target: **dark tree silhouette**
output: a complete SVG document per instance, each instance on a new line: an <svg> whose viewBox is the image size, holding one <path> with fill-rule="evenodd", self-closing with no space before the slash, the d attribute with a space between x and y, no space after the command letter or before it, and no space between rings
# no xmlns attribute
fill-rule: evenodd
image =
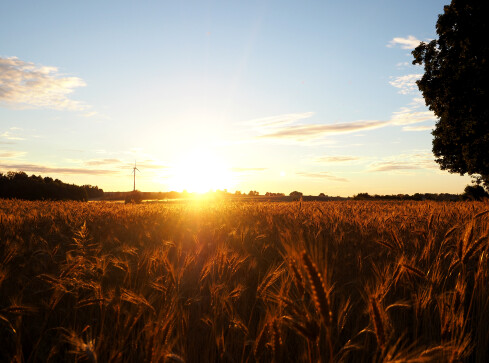
<svg viewBox="0 0 489 363"><path fill-rule="evenodd" d="M289 196L296 200L299 200L301 197L302 199L303 193L298 191L294 191L290 193Z"/></svg>
<svg viewBox="0 0 489 363"><path fill-rule="evenodd" d="M424 64L424 75L417 83L426 103L439 119L433 132L433 152L442 169L455 173L471 175L478 183L483 182L488 189L489 185L489 43L486 35L489 29L489 1L454 0L444 7L444 13L439 15L436 28L439 38L427 43L421 43L412 53L414 57L413 64Z"/></svg>
<svg viewBox="0 0 489 363"><path fill-rule="evenodd" d="M33 200L78 200L83 201L89 198L98 198L102 197L104 193L102 189L89 185L79 186L72 184L67 184L57 179L54 180L49 177L41 178L43 177L33 175L29 177L25 172L14 172L10 171L5 174L0 173L0 198L11 198Z"/></svg>
<svg viewBox="0 0 489 363"><path fill-rule="evenodd" d="M471 200L481 200L484 198L488 198L489 194L485 191L483 187L479 185L467 185L464 190L463 197L464 199Z"/></svg>

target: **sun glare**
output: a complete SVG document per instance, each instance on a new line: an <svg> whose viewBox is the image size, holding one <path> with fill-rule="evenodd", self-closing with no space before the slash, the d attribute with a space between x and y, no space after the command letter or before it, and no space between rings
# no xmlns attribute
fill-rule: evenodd
<svg viewBox="0 0 489 363"><path fill-rule="evenodd" d="M198 149L188 153L181 158L172 168L172 175L170 185L171 190L204 193L211 190L224 189L230 189L233 185L232 174L222 159L209 151L204 149Z"/></svg>

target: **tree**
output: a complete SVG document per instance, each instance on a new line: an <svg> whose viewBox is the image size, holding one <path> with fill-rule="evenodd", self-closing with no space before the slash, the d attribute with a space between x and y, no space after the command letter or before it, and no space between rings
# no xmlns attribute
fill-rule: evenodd
<svg viewBox="0 0 489 363"><path fill-rule="evenodd" d="M464 199L471 200L481 200L485 198L489 197L489 194L485 191L483 187L479 185L467 185L464 190L464 192L462 196Z"/></svg>
<svg viewBox="0 0 489 363"><path fill-rule="evenodd" d="M301 197L302 199L303 193L298 191L294 191L289 194L290 197L293 197L293 199L299 200Z"/></svg>
<svg viewBox="0 0 489 363"><path fill-rule="evenodd" d="M11 198L33 200L51 199L52 200L77 200L84 201L88 198L86 186L81 187L73 184L66 184L57 179L55 180L49 177L42 178L41 176L32 175L29 177L26 173L21 171L17 172L9 171L5 176L0 173L0 198ZM90 190L94 190L98 193L103 195L103 190L89 186Z"/></svg>
<svg viewBox="0 0 489 363"><path fill-rule="evenodd" d="M352 198L356 200L362 200L370 199L374 198L367 193L359 193Z"/></svg>
<svg viewBox="0 0 489 363"><path fill-rule="evenodd" d="M417 83L427 105L439 119L433 132L433 152L440 167L453 173L468 174L489 188L489 43L486 36L489 26L487 15L489 11L489 1L452 0L451 4L444 7L444 13L439 15L436 28L439 38L427 43L421 43L412 53L414 57L413 64L424 64L424 75Z"/></svg>

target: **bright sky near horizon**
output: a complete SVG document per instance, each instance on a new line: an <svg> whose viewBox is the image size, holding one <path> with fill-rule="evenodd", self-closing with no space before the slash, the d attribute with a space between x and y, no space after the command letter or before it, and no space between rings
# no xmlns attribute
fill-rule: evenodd
<svg viewBox="0 0 489 363"><path fill-rule="evenodd" d="M448 0L380 1L283 1L273 0L251 1L20 1L0 1L0 172L22 170L29 174L48 175L69 183L98 185L107 191L133 190L132 168L136 159L140 172L137 176L137 189L145 191L201 191L212 189L289 193L294 190L313 195L320 194L348 196L362 192L373 194L424 193L461 193L471 179L439 170L431 151L431 130L437 120L426 106L414 82L424 71L412 64L411 50L420 42L436 38L435 23Z"/></svg>

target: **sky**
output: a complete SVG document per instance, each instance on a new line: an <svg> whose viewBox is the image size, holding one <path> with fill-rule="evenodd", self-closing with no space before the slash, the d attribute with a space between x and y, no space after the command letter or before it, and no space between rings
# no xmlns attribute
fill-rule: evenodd
<svg viewBox="0 0 489 363"><path fill-rule="evenodd" d="M21 170L31 174L54 177L68 183L97 185L107 191L133 190L133 166L137 162L136 189L144 191L203 191L219 189L287 193L297 190L310 195L352 196L363 191L372 194L461 193L471 178L440 170L432 153L432 131L437 118L429 111L414 82L422 76L423 68L412 65L411 51L421 42L436 38L435 23L448 0L298 1L279 0L243 1L133 1L1 0L0 5L0 172Z"/></svg>

